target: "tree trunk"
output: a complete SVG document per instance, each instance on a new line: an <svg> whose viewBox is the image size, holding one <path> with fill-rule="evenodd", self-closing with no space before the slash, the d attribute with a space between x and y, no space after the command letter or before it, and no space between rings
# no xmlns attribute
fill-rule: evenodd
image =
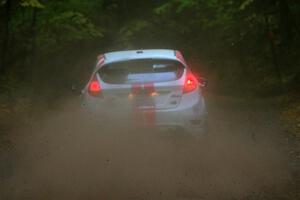
<svg viewBox="0 0 300 200"><path fill-rule="evenodd" d="M119 16L118 14L119 21L119 25L122 26L127 22L129 16L127 15L129 14L127 4L127 0L119 0L118 5L119 3Z"/></svg>
<svg viewBox="0 0 300 200"><path fill-rule="evenodd" d="M2 53L1 57L2 57L0 65L0 73L2 74L5 72L6 68L6 66L8 58L8 51L10 35L10 26L11 10L11 6L12 0L6 0L5 5L4 24L4 35L3 40Z"/></svg>
<svg viewBox="0 0 300 200"><path fill-rule="evenodd" d="M282 78L282 74L279 65L278 58L277 56L276 49L274 41L274 36L272 30L271 31L269 21L269 17L266 13L265 18L265 20L266 30L270 45L270 49L271 51L273 64L275 68L275 73L277 76L278 80L280 84L281 86L283 82Z"/></svg>
<svg viewBox="0 0 300 200"><path fill-rule="evenodd" d="M31 58L30 61L31 65L35 66L36 48L36 43L37 29L36 27L37 23L37 14L38 10L37 8L33 8L32 18L30 28L31 37L30 42L30 51L29 51L31 56L29 57Z"/></svg>
<svg viewBox="0 0 300 200"><path fill-rule="evenodd" d="M279 3L280 22L279 26L280 28L281 37L283 46L283 48L289 48L291 41L292 43L293 37L293 29L291 17L291 14L288 3L286 0L280 0Z"/></svg>

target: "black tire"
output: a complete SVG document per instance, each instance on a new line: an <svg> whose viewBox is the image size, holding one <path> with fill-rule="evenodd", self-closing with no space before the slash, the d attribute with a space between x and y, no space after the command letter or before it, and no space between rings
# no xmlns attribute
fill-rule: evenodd
<svg viewBox="0 0 300 200"><path fill-rule="evenodd" d="M197 140L207 140L209 136L209 131L208 120L206 119L203 123L201 127L197 127L191 128L192 129L188 130L189 134L191 134L192 137Z"/></svg>

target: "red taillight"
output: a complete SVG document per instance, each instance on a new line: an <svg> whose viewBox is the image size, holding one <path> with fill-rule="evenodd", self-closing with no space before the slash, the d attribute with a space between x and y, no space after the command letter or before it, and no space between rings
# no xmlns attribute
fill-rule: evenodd
<svg viewBox="0 0 300 200"><path fill-rule="evenodd" d="M89 90L90 95L95 96L99 95L101 92L101 87L99 82L95 76L90 83L89 86L88 90Z"/></svg>
<svg viewBox="0 0 300 200"><path fill-rule="evenodd" d="M188 73L188 74L185 81L183 91L183 93L188 93L194 91L196 88L197 90L198 85L198 81L195 76L191 73Z"/></svg>

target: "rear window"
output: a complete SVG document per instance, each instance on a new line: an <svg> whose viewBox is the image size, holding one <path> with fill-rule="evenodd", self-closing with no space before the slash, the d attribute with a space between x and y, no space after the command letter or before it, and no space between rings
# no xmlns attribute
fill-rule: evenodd
<svg viewBox="0 0 300 200"><path fill-rule="evenodd" d="M102 67L98 72L102 80L107 83L116 84L122 84L126 83L129 84L134 83L157 82L162 82L175 80L180 79L182 75L184 70L184 66L179 62L174 60L158 59L139 59L137 60L132 60L119 62L108 64Z"/></svg>

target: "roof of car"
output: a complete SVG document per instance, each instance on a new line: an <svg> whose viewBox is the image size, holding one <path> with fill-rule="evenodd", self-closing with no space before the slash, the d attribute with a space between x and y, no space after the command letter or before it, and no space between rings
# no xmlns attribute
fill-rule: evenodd
<svg viewBox="0 0 300 200"><path fill-rule="evenodd" d="M176 59L176 52L175 50L165 49L150 49L146 50L134 50L122 51L118 51L106 53L104 55L105 59L105 63L109 63L124 60L138 59L151 58L159 58L172 59Z"/></svg>

